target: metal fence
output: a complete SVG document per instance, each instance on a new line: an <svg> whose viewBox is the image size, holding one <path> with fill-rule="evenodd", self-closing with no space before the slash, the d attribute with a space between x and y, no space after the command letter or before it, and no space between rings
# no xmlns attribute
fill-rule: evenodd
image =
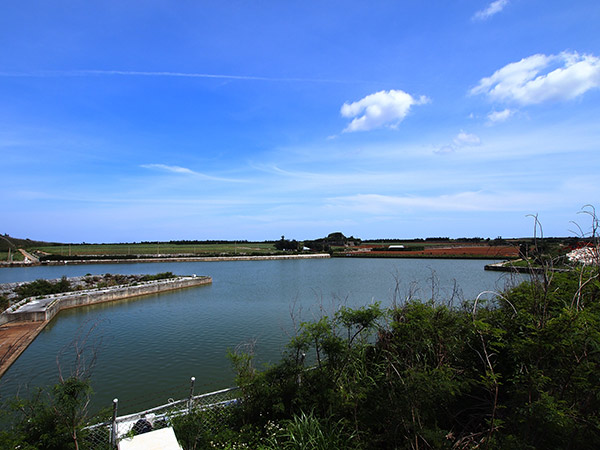
<svg viewBox="0 0 600 450"><path fill-rule="evenodd" d="M118 417L118 399L113 400L113 414L111 420L84 428L85 447L92 449L116 449L120 440L137 434L172 426L174 419L188 414L192 412L202 411L204 415L213 416L213 420L218 420L223 407L229 406L236 403L239 388L235 387L194 396L194 378L191 379L190 394L188 398L174 401L144 411Z"/></svg>

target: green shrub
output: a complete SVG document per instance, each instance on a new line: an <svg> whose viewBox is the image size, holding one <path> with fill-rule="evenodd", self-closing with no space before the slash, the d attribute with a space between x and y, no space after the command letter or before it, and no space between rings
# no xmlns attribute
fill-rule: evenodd
<svg viewBox="0 0 600 450"><path fill-rule="evenodd" d="M141 277L141 281L153 281L165 279L173 278L177 277L171 272L162 272L164 273L160 273L153 275L145 275Z"/></svg>
<svg viewBox="0 0 600 450"><path fill-rule="evenodd" d="M7 309L10 305L9 299L5 296L4 295L0 295L0 313Z"/></svg>
<svg viewBox="0 0 600 450"><path fill-rule="evenodd" d="M317 418L312 412L306 415L303 411L300 415L296 415L290 420L284 422L285 427L279 433L275 441L271 443L272 448L278 448L288 450L325 450L354 448L352 445L353 437L352 433L347 431L342 422L333 422L323 421Z"/></svg>
<svg viewBox="0 0 600 450"><path fill-rule="evenodd" d="M67 278L64 276L58 281L54 282L42 279L39 279L35 281L18 286L15 290L20 300L28 297L34 297L67 292L71 291L71 285Z"/></svg>
<svg viewBox="0 0 600 450"><path fill-rule="evenodd" d="M386 311L375 305L354 310L342 308L333 316L302 324L281 362L262 372L254 371L251 355L232 355L243 393L239 421L265 430L269 423L285 424L286 433L277 436L280 448L294 448L292 441L306 445L328 439L332 424L341 424L336 433L345 442L352 436L360 448L572 448L591 449L600 446L600 286L597 269L540 277L506 292L491 302L468 302L457 309L438 304L412 301Z"/></svg>
<svg viewBox="0 0 600 450"><path fill-rule="evenodd" d="M41 450L60 450L81 448L86 434L83 429L86 420L87 406L91 389L88 382L71 376L57 384L49 392L39 389L31 398L14 398L5 410L12 414L12 430L0 433L0 448L36 449Z"/></svg>

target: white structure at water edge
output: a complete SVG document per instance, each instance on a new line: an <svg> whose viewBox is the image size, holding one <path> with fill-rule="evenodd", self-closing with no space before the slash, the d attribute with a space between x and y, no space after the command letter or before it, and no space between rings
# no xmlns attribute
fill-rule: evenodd
<svg viewBox="0 0 600 450"><path fill-rule="evenodd" d="M118 450L182 450L182 449L177 440L174 431L172 427L168 427L137 435L131 438L126 438L121 440L118 445Z"/></svg>

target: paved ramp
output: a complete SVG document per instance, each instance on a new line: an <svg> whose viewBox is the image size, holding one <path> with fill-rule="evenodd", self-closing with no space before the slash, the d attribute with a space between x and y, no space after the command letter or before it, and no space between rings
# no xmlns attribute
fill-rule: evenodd
<svg viewBox="0 0 600 450"><path fill-rule="evenodd" d="M38 264L36 263L39 263L39 258L31 254L23 249L19 249L19 251L24 257L26 262Z"/></svg>

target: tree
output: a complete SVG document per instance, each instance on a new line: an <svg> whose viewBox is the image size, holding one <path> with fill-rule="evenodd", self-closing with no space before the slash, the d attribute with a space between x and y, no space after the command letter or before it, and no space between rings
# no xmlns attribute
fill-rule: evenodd
<svg viewBox="0 0 600 450"><path fill-rule="evenodd" d="M6 432L0 435L0 443L6 444L19 445L23 448L32 448L44 450L80 449L83 436L82 429L87 419L87 408L91 392L89 381L79 379L75 377L70 377L54 385L49 392L39 389L34 396L28 399L16 398L10 402L9 407L13 414L13 428L10 433Z"/></svg>
<svg viewBox="0 0 600 450"><path fill-rule="evenodd" d="M288 240L283 236L282 235L281 240L275 242L274 246L278 250L287 251L285 250L296 251L299 249L299 245L301 245L295 240Z"/></svg>
<svg viewBox="0 0 600 450"><path fill-rule="evenodd" d="M88 421L88 407L92 393L90 382L91 371L96 361L99 342L92 343L90 339L98 323L95 323L88 327L82 327L78 332L76 338L57 355L59 378L55 385L45 389L39 388L29 397L16 397L8 401L4 412L11 417L11 430L0 433L0 445L4 448L51 450L73 449L78 450L84 447L85 432L84 427ZM62 376L65 371L69 376Z"/></svg>

